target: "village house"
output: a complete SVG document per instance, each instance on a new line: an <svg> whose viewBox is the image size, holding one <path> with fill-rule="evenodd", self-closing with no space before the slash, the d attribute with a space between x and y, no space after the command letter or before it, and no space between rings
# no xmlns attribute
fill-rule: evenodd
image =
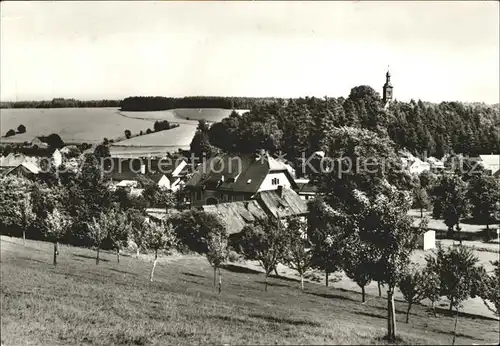
<svg viewBox="0 0 500 346"><path fill-rule="evenodd" d="M490 154L492 155L479 155L479 162L483 167L485 170L489 171L490 174L496 177L500 177L500 155L496 155Z"/></svg>
<svg viewBox="0 0 500 346"><path fill-rule="evenodd" d="M122 182L129 185L131 181L136 182L142 177L148 178L155 182L159 187L176 192L182 188L189 173L189 166L185 159L159 158L150 157L138 158L133 158L127 157L115 156L104 160L104 171L110 174L111 179L116 186Z"/></svg>
<svg viewBox="0 0 500 346"><path fill-rule="evenodd" d="M311 183L309 179L301 178L299 179L295 179L295 182L297 186L298 190L296 191L300 197L302 199L307 201L315 197L317 192L317 187Z"/></svg>
<svg viewBox="0 0 500 346"><path fill-rule="evenodd" d="M299 195L289 188L280 187L276 190L270 190L258 192L255 196L255 199L244 201L229 202L209 205L204 205L200 207L204 212L211 213L219 217L222 223L225 227L229 235L240 232L245 226L250 224L257 220L272 217L281 219L293 216L305 216L309 212L305 201L301 199Z"/></svg>
<svg viewBox="0 0 500 346"><path fill-rule="evenodd" d="M190 203L192 207L206 205L249 200L254 199L258 192L277 190L278 187L297 190L297 186L286 165L278 161L267 153L249 154L237 156L226 154L208 159L201 164L186 183L185 188L190 197Z"/></svg>
<svg viewBox="0 0 500 346"><path fill-rule="evenodd" d="M225 226L229 234L238 233L247 225L258 219L263 219L267 217L284 218L292 216L305 216L308 212L307 203L304 198L297 193L299 187L293 178L289 168L283 163L276 160L267 153L249 154L238 156L233 156L226 154L213 158L201 164L186 184L185 191L190 195L191 208L198 208L206 212L216 214Z"/></svg>
<svg viewBox="0 0 500 346"><path fill-rule="evenodd" d="M40 169L37 157L27 156L23 154L15 153L11 153L5 157L0 157L0 174L5 175L22 175L27 177L31 177L35 174L39 173Z"/></svg>

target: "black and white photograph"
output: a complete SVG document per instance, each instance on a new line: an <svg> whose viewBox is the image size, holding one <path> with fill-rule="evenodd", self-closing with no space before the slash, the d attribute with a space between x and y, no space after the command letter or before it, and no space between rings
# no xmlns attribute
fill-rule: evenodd
<svg viewBox="0 0 500 346"><path fill-rule="evenodd" d="M53 345L500 345L500 5L499 1L122 1L1 1L0 10L0 346Z"/></svg>

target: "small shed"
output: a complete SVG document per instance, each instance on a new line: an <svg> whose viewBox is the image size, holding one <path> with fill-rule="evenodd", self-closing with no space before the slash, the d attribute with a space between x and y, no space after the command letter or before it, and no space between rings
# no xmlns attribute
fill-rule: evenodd
<svg viewBox="0 0 500 346"><path fill-rule="evenodd" d="M435 244L435 231L433 230L429 230L419 236L418 242L419 248L424 250L433 249L436 247Z"/></svg>

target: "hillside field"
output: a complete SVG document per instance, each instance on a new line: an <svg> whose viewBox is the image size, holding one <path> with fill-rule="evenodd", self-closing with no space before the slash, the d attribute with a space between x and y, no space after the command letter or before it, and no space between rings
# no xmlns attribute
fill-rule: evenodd
<svg viewBox="0 0 500 346"><path fill-rule="evenodd" d="M157 266L153 284L148 281L151 264L146 254L139 259L124 255L118 264L114 255L109 253L102 254L102 262L96 266L94 251L61 245L56 268L52 264L52 244L28 240L25 247L20 239L1 236L1 269L2 345L15 345L132 344L136 345L199 344L383 344L386 325L386 300L371 295L365 304L361 304L359 293L308 283L304 292L300 292L298 281L288 278L271 277L268 292L264 292L263 273L235 264L229 264L222 270L223 282L222 294L218 294L212 285L213 272L205 258L198 256L171 256L163 259ZM425 307L418 305L413 308L409 324L404 323L406 304L396 300L398 332L404 343L419 344L451 344L454 320L443 310L436 319ZM498 344L498 321L461 315L459 319L457 344Z"/></svg>
<svg viewBox="0 0 500 346"><path fill-rule="evenodd" d="M167 120L181 125L180 127L161 134L154 134L146 135L119 142L119 146L142 146L161 147L160 151L165 152L164 147L184 148L189 145L195 132L199 120L203 119L209 122L216 122L230 115L231 110L223 109L178 109L154 112L122 112L117 108L59 108L55 109L0 109L0 117L1 143L22 143L26 141L30 142L34 137L54 133L59 134L65 143L85 143L96 144L102 142L103 138L114 139L122 139L127 128L134 134L153 128L154 122L158 120ZM21 123L27 127L26 133L6 138L2 136L10 129L16 130ZM242 114L246 110L237 110ZM131 149L132 153L137 149Z"/></svg>
<svg viewBox="0 0 500 346"><path fill-rule="evenodd" d="M162 111L120 111L120 114L131 118L153 120L166 120L181 124L183 123L188 124L197 124L198 120L205 120L208 122L218 122L227 117L231 114L232 110L228 109L212 108L196 109L184 108L175 109ZM247 112L249 110L234 110L240 114Z"/></svg>
<svg viewBox="0 0 500 346"><path fill-rule="evenodd" d="M42 135L48 135L52 133L56 133L60 135L64 142L71 143L81 143L86 142L92 144L100 143L105 137L109 139L124 136L124 132L127 128L134 133L142 130L144 131L149 127L153 127L154 121L129 118L124 117L119 114L117 108L60 108L56 109L0 109L0 122L1 134L3 137L10 128L16 130L20 124L25 125L27 129L26 133L0 139L1 143L21 143L25 141L30 142L34 137Z"/></svg>

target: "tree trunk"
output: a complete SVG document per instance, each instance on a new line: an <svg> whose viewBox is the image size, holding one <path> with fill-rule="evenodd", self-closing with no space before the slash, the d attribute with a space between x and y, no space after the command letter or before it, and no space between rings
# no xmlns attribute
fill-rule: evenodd
<svg viewBox="0 0 500 346"><path fill-rule="evenodd" d="M220 268L218 268L219 280L219 286L218 291L219 295L221 293L222 285L222 278L220 270Z"/></svg>
<svg viewBox="0 0 500 346"><path fill-rule="evenodd" d="M118 248L116 249L117 259L117 263L120 263L120 249Z"/></svg>
<svg viewBox="0 0 500 346"><path fill-rule="evenodd" d="M396 326L396 314L395 307L394 294L394 290L392 287L391 291L392 291L391 297L392 313L391 315L392 319L392 340L396 341L396 333L397 335Z"/></svg>
<svg viewBox="0 0 500 346"><path fill-rule="evenodd" d="M437 317L437 315L435 307L435 303L433 300L431 303L434 316L435 317Z"/></svg>
<svg viewBox="0 0 500 346"><path fill-rule="evenodd" d="M99 261L100 247L98 244L97 248L96 261L96 265L100 264L99 263Z"/></svg>
<svg viewBox="0 0 500 346"><path fill-rule="evenodd" d="M459 226L457 226L457 234L459 238L459 242L460 246L462 245L462 241L461 230Z"/></svg>
<svg viewBox="0 0 500 346"><path fill-rule="evenodd" d="M277 265L274 269L275 274L278 278L279 276L277 269Z"/></svg>
<svg viewBox="0 0 500 346"><path fill-rule="evenodd" d="M59 245L57 240L55 246L56 244L56 255L59 255Z"/></svg>
<svg viewBox="0 0 500 346"><path fill-rule="evenodd" d="M391 298L391 294L389 290L387 293L387 314L388 312L387 321L387 337L389 341L391 341L392 335L392 315Z"/></svg>
<svg viewBox="0 0 500 346"><path fill-rule="evenodd" d="M155 250L155 258L153 264L152 270L150 276L150 282L154 281L153 280L155 267L156 267L158 255L157 257L157 250Z"/></svg>
<svg viewBox="0 0 500 346"><path fill-rule="evenodd" d="M382 294L381 289L381 285L379 281L377 281L378 289L378 295L380 298Z"/></svg>
<svg viewBox="0 0 500 346"><path fill-rule="evenodd" d="M452 312L453 302L453 298L451 298L449 307L449 311Z"/></svg>
<svg viewBox="0 0 500 346"><path fill-rule="evenodd" d="M329 285L329 273L326 269L325 271L325 275L326 287L330 286Z"/></svg>
<svg viewBox="0 0 500 346"><path fill-rule="evenodd" d="M366 299L365 298L365 286L363 286L361 287L362 293L362 302L364 303Z"/></svg>
<svg viewBox="0 0 500 346"><path fill-rule="evenodd" d="M138 248L137 246L136 253L136 257L139 258L140 252L139 246Z"/></svg>
<svg viewBox="0 0 500 346"><path fill-rule="evenodd" d="M486 234L485 238L486 242L492 241L491 240L491 239L489 227L489 221L487 218L486 225Z"/></svg>
<svg viewBox="0 0 500 346"><path fill-rule="evenodd" d="M56 266L57 264L57 242L54 242L54 246L53 261L53 265Z"/></svg>
<svg viewBox="0 0 500 346"><path fill-rule="evenodd" d="M304 279L302 274L300 275L301 281L301 289L303 292L304 288Z"/></svg>
<svg viewBox="0 0 500 346"><path fill-rule="evenodd" d="M213 286L215 289L216 285L216 273L217 269L214 265L213 271L214 269L213 274Z"/></svg>
<svg viewBox="0 0 500 346"><path fill-rule="evenodd" d="M408 302L408 304L406 316L406 323L409 323L409 317L410 311L412 304L411 302Z"/></svg>
<svg viewBox="0 0 500 346"><path fill-rule="evenodd" d="M394 295L393 288L389 288L388 292L387 290L388 300L388 340L391 341L395 341L396 333L396 325L395 314Z"/></svg>
<svg viewBox="0 0 500 346"><path fill-rule="evenodd" d="M454 327L453 338L452 345L455 345L456 338L456 334L458 318L459 311L459 307L457 305L456 312Z"/></svg>
<svg viewBox="0 0 500 346"><path fill-rule="evenodd" d="M25 236L26 232L27 231L23 230L23 246L26 246L25 242L26 238Z"/></svg>
<svg viewBox="0 0 500 346"><path fill-rule="evenodd" d="M423 208L421 207L420 209L421 219L423 219Z"/></svg>
<svg viewBox="0 0 500 346"><path fill-rule="evenodd" d="M266 271L265 278L265 290L267 293L268 285L268 274Z"/></svg>

